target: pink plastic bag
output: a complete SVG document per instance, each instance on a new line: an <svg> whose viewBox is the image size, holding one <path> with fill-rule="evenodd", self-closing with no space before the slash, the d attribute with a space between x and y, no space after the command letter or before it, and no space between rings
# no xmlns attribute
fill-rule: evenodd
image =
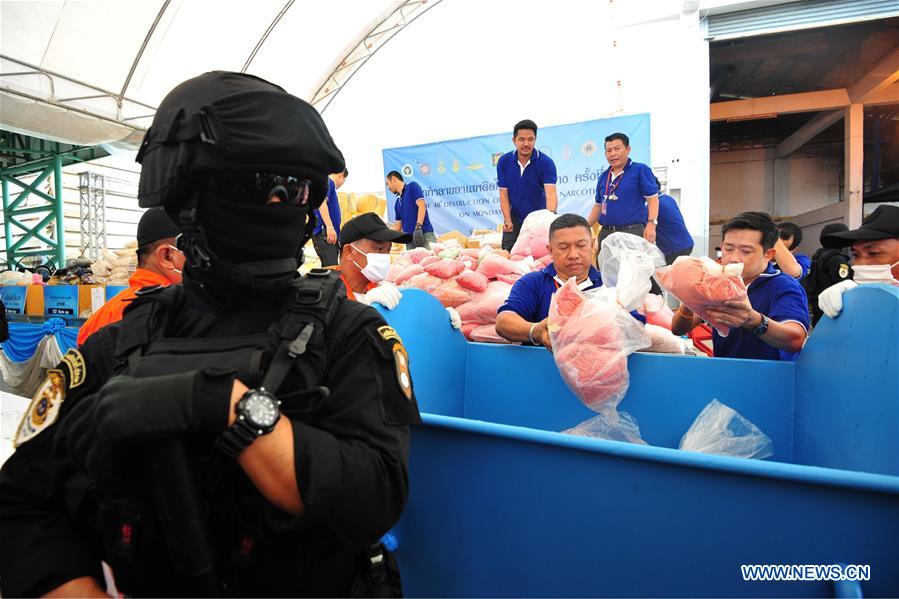
<svg viewBox="0 0 899 599"><path fill-rule="evenodd" d="M428 249L424 248L417 248L405 251L402 255L407 257L414 263L419 263L425 258L429 256L434 256L434 252Z"/></svg>
<svg viewBox="0 0 899 599"><path fill-rule="evenodd" d="M444 279L442 284L432 292L432 295L446 307L455 308L467 302L471 297L473 293L461 287L453 280Z"/></svg>
<svg viewBox="0 0 899 599"><path fill-rule="evenodd" d="M500 274L496 276L496 280L512 285L519 279L520 279L522 275L518 273L513 273L511 274Z"/></svg>
<svg viewBox="0 0 899 599"><path fill-rule="evenodd" d="M543 257L549 255L550 252L546 242L541 239L536 239L532 239L530 246L530 254L533 258L538 259Z"/></svg>
<svg viewBox="0 0 899 599"><path fill-rule="evenodd" d="M417 288L432 294L444 283L444 279L426 273L422 273L417 275L413 276L400 286L402 288Z"/></svg>
<svg viewBox="0 0 899 599"><path fill-rule="evenodd" d="M405 267L393 281L397 285L401 285L413 276L424 273L425 269L419 264L412 264Z"/></svg>
<svg viewBox="0 0 899 599"><path fill-rule="evenodd" d="M673 312L666 304L663 297L655 294L648 294L641 311L646 317L647 323L662 327L670 331L672 326Z"/></svg>
<svg viewBox="0 0 899 599"><path fill-rule="evenodd" d="M651 324L647 324L645 328L651 339L651 346L643 351L658 353L678 354L681 355L685 354L685 345L684 340L679 337L674 335L670 330L663 327Z"/></svg>
<svg viewBox="0 0 899 599"><path fill-rule="evenodd" d="M707 257L697 258L681 256L670 266L655 271L655 277L659 284L674 295L694 313L714 326L723 337L729 333L729 327L714 322L708 318L707 309L719 305L728 300L739 300L745 298L747 294L746 287L742 279L742 263L723 266Z"/></svg>
<svg viewBox="0 0 899 599"><path fill-rule="evenodd" d="M436 263L442 259L435 255L425 256L417 263L424 267L430 264Z"/></svg>
<svg viewBox="0 0 899 599"><path fill-rule="evenodd" d="M545 209L531 212L524 220L518 237L510 253L514 256L524 256L528 255L539 258L548 254L547 248L549 228L552 222L557 218L557 214Z"/></svg>
<svg viewBox="0 0 899 599"><path fill-rule="evenodd" d="M445 279L449 279L459 274L465 270L465 265L459 261L446 259L442 259L432 263L424 264L427 259L422 261L425 271L430 274Z"/></svg>
<svg viewBox="0 0 899 599"><path fill-rule="evenodd" d="M643 326L618 304L615 288L601 288L587 296L579 290L572 277L555 293L550 306L548 327L555 361L563 379L572 391L588 407L617 420L616 406L625 395L629 385L627 358L630 353L650 345L651 341Z"/></svg>
<svg viewBox="0 0 899 599"><path fill-rule="evenodd" d="M484 275L474 271L468 270L461 273L456 279L456 283L461 287L478 293L483 292L487 289L488 281L487 277Z"/></svg>
<svg viewBox="0 0 899 599"><path fill-rule="evenodd" d="M495 253L490 253L479 264L477 271L484 275L489 279L496 278L498 274L521 273L515 264L509 259Z"/></svg>
<svg viewBox="0 0 899 599"><path fill-rule="evenodd" d="M463 324L491 324L495 322L498 310L508 297L512 286L501 282L490 282L485 292L474 294L468 302L456 307Z"/></svg>
<svg viewBox="0 0 899 599"><path fill-rule="evenodd" d="M496 332L494 324L487 324L485 325L479 325L472 329L469 335L469 340L477 342L510 344L511 342L500 336Z"/></svg>

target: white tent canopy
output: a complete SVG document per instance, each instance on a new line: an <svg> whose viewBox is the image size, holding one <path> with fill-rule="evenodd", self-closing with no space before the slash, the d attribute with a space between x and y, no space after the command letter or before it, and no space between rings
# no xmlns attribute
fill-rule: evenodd
<svg viewBox="0 0 899 599"><path fill-rule="evenodd" d="M622 0L601 2L522 0L439 0L420 1L330 0L326 2L297 2L293 0L221 0L1 1L0 6L0 127L85 144L125 140L124 146L134 147L160 99L178 82L211 69L245 71L272 81L317 105L345 156L351 173L344 191L369 191L383 188L381 148L507 131L521 118L533 118L541 127L623 114L650 113L652 134L652 167L666 169L669 185L679 188L689 226L698 233L708 228L708 48L701 19L704 5L715 8L724 0Z"/></svg>
<svg viewBox="0 0 899 599"><path fill-rule="evenodd" d="M3 79L3 125L69 142L85 144L119 141L134 147L162 97L178 82L211 69L246 71L281 84L292 93L315 102L320 109L329 103L341 86L370 55L406 25L440 1L436 0L393 1L337 0L313 5L292 0L222 1L190 0L144 0L136 1L3 1L0 73ZM96 124L93 132L86 122Z"/></svg>

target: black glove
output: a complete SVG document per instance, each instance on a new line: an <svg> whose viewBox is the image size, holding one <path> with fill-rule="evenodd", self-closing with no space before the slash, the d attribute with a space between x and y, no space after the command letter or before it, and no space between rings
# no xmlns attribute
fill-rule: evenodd
<svg viewBox="0 0 899 599"><path fill-rule="evenodd" d="M421 225L416 225L413 234L413 246L417 248L422 247L426 247L425 244L424 236Z"/></svg>
<svg viewBox="0 0 899 599"><path fill-rule="evenodd" d="M122 450L151 440L188 434L214 434L226 429L234 372L220 373L203 371L143 378L117 376L109 380L95 395L89 396L77 403L60 423L55 440L55 452L70 459L76 466L92 475L96 480L103 477L110 459Z"/></svg>

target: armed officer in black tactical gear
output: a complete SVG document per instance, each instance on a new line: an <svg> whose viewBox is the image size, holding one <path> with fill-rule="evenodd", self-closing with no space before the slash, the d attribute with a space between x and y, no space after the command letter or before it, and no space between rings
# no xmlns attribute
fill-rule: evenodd
<svg viewBox="0 0 899 599"><path fill-rule="evenodd" d="M181 83L162 101L137 157L142 164L139 197L141 207L162 205L182 231L178 244L187 256L183 286L144 290L119 323L100 329L79 351L71 350L39 389L15 436L17 450L0 472L0 591L5 596L102 595L100 560L110 563L118 590L130 595L180 595L349 596L395 592L389 557L380 553L377 540L397 522L408 494L409 425L420 421L403 342L373 308L348 300L336 272L316 271L302 279L297 274L303 247L315 225L312 214L325 197L328 174L344 169L343 159L315 108L270 83L245 74L212 72Z"/></svg>

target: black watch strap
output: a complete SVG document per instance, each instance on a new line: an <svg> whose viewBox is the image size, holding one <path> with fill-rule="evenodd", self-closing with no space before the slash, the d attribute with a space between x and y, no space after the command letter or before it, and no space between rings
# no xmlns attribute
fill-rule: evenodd
<svg viewBox="0 0 899 599"><path fill-rule="evenodd" d="M760 313L761 319L760 324L753 330L753 335L758 336L764 335L767 332L769 324L769 320L766 315Z"/></svg>
<svg viewBox="0 0 899 599"><path fill-rule="evenodd" d="M216 439L215 444L217 448L225 454L232 458L236 458L256 439L258 435L248 423L239 418L234 424L227 429Z"/></svg>

